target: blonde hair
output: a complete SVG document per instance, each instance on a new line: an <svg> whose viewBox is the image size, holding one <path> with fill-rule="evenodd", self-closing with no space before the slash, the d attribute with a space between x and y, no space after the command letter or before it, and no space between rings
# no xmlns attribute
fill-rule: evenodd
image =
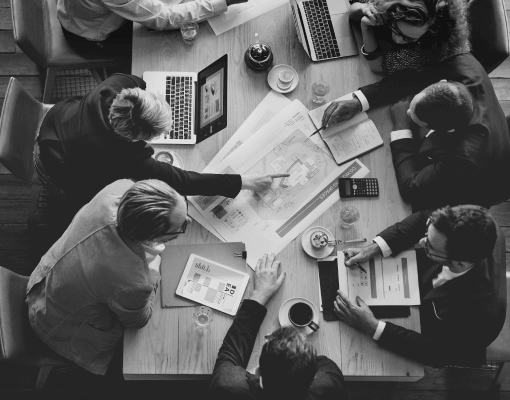
<svg viewBox="0 0 510 400"><path fill-rule="evenodd" d="M110 108L109 115L109 120L112 127L116 133L125 138L131 140L150 140L172 129L172 109L168 104L157 97L153 94L139 88L128 88L122 90L114 99Z"/></svg>
<svg viewBox="0 0 510 400"><path fill-rule="evenodd" d="M161 181L152 179L146 180L138 181L125 193L120 202L117 215L117 225L120 232L126 238L136 242L141 242L154 239L165 234L170 231L171 227L170 218L175 208L177 201L180 196L176 191L167 184Z"/></svg>

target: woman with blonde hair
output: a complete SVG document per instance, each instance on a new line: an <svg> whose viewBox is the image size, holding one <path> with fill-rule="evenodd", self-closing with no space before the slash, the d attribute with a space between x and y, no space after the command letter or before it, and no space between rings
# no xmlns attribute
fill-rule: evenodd
<svg viewBox="0 0 510 400"><path fill-rule="evenodd" d="M428 67L432 67L451 55L468 52L470 48L469 39L469 28L466 15L466 0L350 0L351 6L349 12L351 20L360 21L363 40L361 52L368 61L372 71L389 75L402 71L417 70Z"/></svg>
<svg viewBox="0 0 510 400"><path fill-rule="evenodd" d="M46 186L60 188L74 205L80 206L88 202L104 187L119 179L128 178L133 180L158 179L167 183L182 195L218 195L233 198L243 189L263 191L269 187L274 179L283 175L264 175L204 174L187 171L153 159L154 149L146 142L172 129L172 111L170 105L145 90L146 84L140 77L115 73L82 98L69 98L58 103L44 116L37 142L35 155L36 171Z"/></svg>

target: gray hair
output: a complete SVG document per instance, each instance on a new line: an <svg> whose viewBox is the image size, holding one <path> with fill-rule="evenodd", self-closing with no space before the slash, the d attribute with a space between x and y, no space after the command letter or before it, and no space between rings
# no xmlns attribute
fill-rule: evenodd
<svg viewBox="0 0 510 400"><path fill-rule="evenodd" d="M109 115L109 121L114 131L119 135L130 140L150 140L172 129L172 109L167 103L151 93L139 88L128 88L122 90L114 99L110 108Z"/></svg>
<svg viewBox="0 0 510 400"><path fill-rule="evenodd" d="M176 191L167 184L158 180L143 180L135 183L124 195L121 200L118 208L117 221L117 225L120 232L126 238L139 243L145 241L152 240L169 232L171 228L170 217L173 213L179 197L181 197Z"/></svg>

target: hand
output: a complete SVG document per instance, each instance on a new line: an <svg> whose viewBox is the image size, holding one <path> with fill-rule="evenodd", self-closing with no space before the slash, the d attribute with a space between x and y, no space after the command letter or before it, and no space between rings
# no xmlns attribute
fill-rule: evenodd
<svg viewBox="0 0 510 400"><path fill-rule="evenodd" d="M265 305L270 298L278 291L286 275L285 271L278 276L278 268L280 265L280 261L275 261L275 254L270 254L269 259L266 253L262 258L258 260L255 271L254 290L250 299L256 301L262 305Z"/></svg>
<svg viewBox="0 0 510 400"><path fill-rule="evenodd" d="M324 113L322 120L322 126L326 126L351 119L358 113L362 111L362 106L360 101L356 98L352 99L353 100L334 101L327 107Z"/></svg>
<svg viewBox="0 0 510 400"><path fill-rule="evenodd" d="M162 256L157 255L152 261L148 263L148 268L154 270L159 273L160 273L161 257Z"/></svg>
<svg viewBox="0 0 510 400"><path fill-rule="evenodd" d="M364 23L369 26L376 26L383 25L385 22L383 15L370 3L365 3L361 10L364 16L361 21L362 28ZM365 22L362 21L365 20Z"/></svg>
<svg viewBox="0 0 510 400"><path fill-rule="evenodd" d="M373 258L378 255L382 254L380 247L375 243L373 243L368 246L361 248L349 248L344 250L351 259L345 261L344 264L347 267L352 269L357 268L353 265L356 263L362 263L367 261Z"/></svg>
<svg viewBox="0 0 510 400"><path fill-rule="evenodd" d="M379 322L375 317L372 312L363 300L358 295L356 298L356 304L354 303L339 290L337 290L338 295L334 303L334 310L339 319L348 325L356 329L373 337L376 331Z"/></svg>
<svg viewBox="0 0 510 400"><path fill-rule="evenodd" d="M262 192L269 189L272 184L274 179L278 178L282 178L289 177L289 174L271 174L267 175L257 174L251 175L245 175L241 176L242 182L242 189L252 190L256 192Z"/></svg>
<svg viewBox="0 0 510 400"><path fill-rule="evenodd" d="M235 4L238 4L247 2L249 0L226 0L227 7L228 6Z"/></svg>
<svg viewBox="0 0 510 400"><path fill-rule="evenodd" d="M408 114L410 103L412 98L411 96L401 100L390 107L390 114L393 124L395 130L410 129L411 127L412 120Z"/></svg>

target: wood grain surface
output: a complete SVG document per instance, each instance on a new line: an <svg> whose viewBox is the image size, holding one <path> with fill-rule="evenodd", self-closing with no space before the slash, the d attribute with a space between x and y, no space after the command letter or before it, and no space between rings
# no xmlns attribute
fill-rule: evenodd
<svg viewBox="0 0 510 400"><path fill-rule="evenodd" d="M311 84L320 77L330 83L331 90L326 99L331 100L378 79L369 69L366 61L360 56L314 63L307 56L297 39L289 5L286 5L216 37L207 23L201 23L196 43L190 47L184 44L179 31L151 32L136 23L134 29L132 74L142 76L145 71L199 71L227 53L229 57L228 72L228 128L196 146L167 146L179 154L188 170L201 171L255 108L270 90L265 73L255 72L247 68L244 62L244 53L258 31L261 40L269 43L274 53L274 64L289 64L299 73L299 83L295 91L287 95L290 100L298 99L309 109L316 107L311 101ZM143 329L126 331L124 342L124 374L127 379L181 379L203 377L212 373L218 350L233 318L213 310L214 319L208 327L202 328L195 324L192 317L194 306L161 310L159 292L151 320ZM361 237L372 238L383 229L410 214L410 207L401 200L396 183L389 144L391 125L387 107L368 111L384 139L384 146L359 158L372 171L368 176L379 178L380 197L373 199L341 199L310 226L321 225L334 232L337 238L346 240ZM324 322L321 315L319 331L309 337L319 353L327 356L337 362L348 380L378 380L415 381L424 375L423 366L380 348L374 340L339 322ZM279 327L278 312L282 303L292 297L305 297L320 307L317 261L307 256L302 249L300 235L277 256L287 274L281 289L268 304L268 312L260 330L248 368L255 368L264 341L263 336ZM208 243L219 240L195 222L175 244ZM353 205L359 209L361 217L351 230L340 229L339 210L346 205ZM420 331L418 308L413 306L410 318L391 320L399 325Z"/></svg>

